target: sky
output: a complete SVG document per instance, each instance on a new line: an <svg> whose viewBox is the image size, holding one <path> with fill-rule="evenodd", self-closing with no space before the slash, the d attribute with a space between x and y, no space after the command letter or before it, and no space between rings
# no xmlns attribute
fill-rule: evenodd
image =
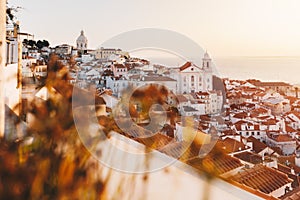
<svg viewBox="0 0 300 200"><path fill-rule="evenodd" d="M300 14L298 10L300 6L300 0L189 0L185 1L179 0L83 0L8 0L10 5L20 6L24 8L17 13L22 32L27 32L35 35L35 39L47 39L52 46L64 43L75 45L76 39L83 29L89 41L88 48L96 48L109 39L124 32L145 28L156 28L174 31L184 35L194 41L203 48L208 50L211 54L217 57L228 56L300 56Z"/></svg>

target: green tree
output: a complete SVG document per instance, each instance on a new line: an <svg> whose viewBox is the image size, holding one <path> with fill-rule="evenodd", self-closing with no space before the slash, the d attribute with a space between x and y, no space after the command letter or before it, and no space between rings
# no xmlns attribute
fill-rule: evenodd
<svg viewBox="0 0 300 200"><path fill-rule="evenodd" d="M29 47L33 49L34 48L36 47L36 41L34 40L29 40L28 43Z"/></svg>
<svg viewBox="0 0 300 200"><path fill-rule="evenodd" d="M49 47L50 44L49 43L47 40L42 40L44 41L39 40L36 42L36 46L38 49L42 49L44 47Z"/></svg>
<svg viewBox="0 0 300 200"><path fill-rule="evenodd" d="M42 42L44 47L49 47L50 45L50 44L47 40L43 40L43 42Z"/></svg>

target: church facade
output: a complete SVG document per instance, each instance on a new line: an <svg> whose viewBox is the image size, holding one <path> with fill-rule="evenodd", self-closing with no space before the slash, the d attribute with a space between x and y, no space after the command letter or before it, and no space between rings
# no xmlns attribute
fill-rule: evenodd
<svg viewBox="0 0 300 200"><path fill-rule="evenodd" d="M206 52L202 60L202 66L200 67L196 65L191 62L187 62L179 68L175 68L170 71L170 77L176 80L177 80L177 93L180 94L184 94L193 93L201 91L209 91L213 90L213 83L212 66L212 62L207 52Z"/></svg>

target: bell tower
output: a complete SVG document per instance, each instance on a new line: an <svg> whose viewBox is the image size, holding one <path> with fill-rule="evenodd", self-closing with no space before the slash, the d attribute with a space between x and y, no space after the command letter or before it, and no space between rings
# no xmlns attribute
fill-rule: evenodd
<svg viewBox="0 0 300 200"><path fill-rule="evenodd" d="M208 71L212 71L212 61L208 53L206 52L208 51L206 51L202 60L202 67L203 69Z"/></svg>
<svg viewBox="0 0 300 200"><path fill-rule="evenodd" d="M207 52L207 50L204 54L202 61L202 69L204 74L204 78L203 82L204 84L204 88L202 88L206 91L210 91L213 90L213 86L212 65L212 60Z"/></svg>

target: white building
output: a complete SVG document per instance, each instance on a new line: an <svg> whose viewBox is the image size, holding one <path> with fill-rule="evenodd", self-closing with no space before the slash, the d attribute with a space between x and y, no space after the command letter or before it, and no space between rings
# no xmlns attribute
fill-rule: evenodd
<svg viewBox="0 0 300 200"><path fill-rule="evenodd" d="M61 55L70 55L72 51L72 46L71 46L67 44L61 44L63 45L59 45L55 47L55 53Z"/></svg>
<svg viewBox="0 0 300 200"><path fill-rule="evenodd" d="M164 86L171 92L175 92L177 88L177 85L176 80L172 79L173 78L157 75L132 75L127 78L123 77L119 78L109 77L107 77L106 82L106 88L108 88L112 90L114 95L118 97L120 97L123 91L129 87L131 86L132 87L136 88L141 87L147 85L156 84Z"/></svg>
<svg viewBox="0 0 300 200"><path fill-rule="evenodd" d="M190 62L185 63L184 65L178 68L175 68L170 71L170 77L178 81L178 88L177 93L180 94L195 93L193 92L204 91L213 90L212 65L211 60L208 54L209 53L205 53L203 59L202 67L197 66L194 64Z"/></svg>
<svg viewBox="0 0 300 200"><path fill-rule="evenodd" d="M76 41L76 45L78 50L81 51L87 50L88 41L86 36L84 35L84 31L82 30L80 35L77 39Z"/></svg>
<svg viewBox="0 0 300 200"><path fill-rule="evenodd" d="M90 54L84 54L82 55L81 56L81 60L83 63L87 63L93 61L94 59L94 55Z"/></svg>
<svg viewBox="0 0 300 200"><path fill-rule="evenodd" d="M105 60L110 59L108 58L112 55L122 55L127 57L128 59L129 55L128 52L125 52L120 49L109 48L105 48L101 47L96 50L95 55L96 59L100 59Z"/></svg>
<svg viewBox="0 0 300 200"><path fill-rule="evenodd" d="M121 64L114 64L111 66L111 70L113 71L115 77L118 77L127 75L127 67L125 65Z"/></svg>
<svg viewBox="0 0 300 200"><path fill-rule="evenodd" d="M191 94L179 95L176 96L178 100L178 108L182 115L185 116L201 115L212 114L216 114L220 113L223 107L223 97L221 92L217 91L209 91L207 92L199 92Z"/></svg>
<svg viewBox="0 0 300 200"><path fill-rule="evenodd" d="M294 153L295 153L297 145L296 142L297 141L290 136L286 134L270 133L268 133L266 139L266 143L268 146L275 147L279 147L284 155L290 155Z"/></svg>

